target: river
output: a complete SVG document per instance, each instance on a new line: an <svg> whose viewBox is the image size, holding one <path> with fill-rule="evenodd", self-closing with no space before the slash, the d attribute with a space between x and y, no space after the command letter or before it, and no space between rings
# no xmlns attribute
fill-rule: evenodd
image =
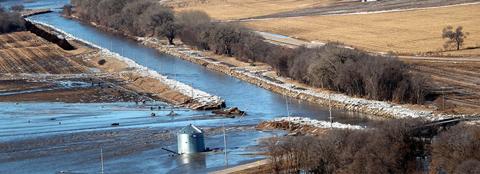
<svg viewBox="0 0 480 174"><path fill-rule="evenodd" d="M114 129L108 125L113 122L121 122L122 128L146 128L165 129L182 127L190 123L207 127L218 127L223 121L227 126L254 125L261 121L287 115L287 108L290 115L309 117L320 120L327 120L329 115L328 109L314 104L282 96L259 87L221 73L209 70L202 66L167 55L159 53L155 50L144 46L121 36L105 32L83 23L61 17L58 12L44 14L30 17L30 19L49 24L75 36L115 52L153 70L204 91L225 99L228 107L238 107L249 114L241 119L227 119L208 117L208 112L202 111L181 111L181 116L176 119L170 119L162 118L154 121L146 116L150 111L130 103L92 104L38 103L0 103L0 143L24 139L91 131ZM183 163L181 159L170 157L160 149L156 148L108 161L110 173L167 173L201 171L209 171L213 169L223 167L223 158L220 154L205 155L199 168L192 167L195 163ZM75 159L80 156L94 156L96 152L79 152L55 157L47 157L9 162L0 164L0 173L49 173L63 169L91 173L97 169L96 162L92 161L87 162ZM236 165L252 160L249 156L242 155L242 149L256 145L255 139L273 134L251 130L242 132L228 133L229 138L232 142L233 150L231 164ZM338 110L334 110L333 115L336 122L365 125L369 123L366 115ZM53 8L63 6L68 0L37 0L24 4L26 8ZM213 148L222 145L221 136L215 135L206 140ZM0 2L5 6L13 5L18 1L6 1ZM167 145L174 149L175 145L171 143ZM62 121L62 125L57 125L58 121ZM70 162L63 159L72 159ZM31 126L32 122L37 124ZM30 165L24 166L32 163L36 165Z"/></svg>

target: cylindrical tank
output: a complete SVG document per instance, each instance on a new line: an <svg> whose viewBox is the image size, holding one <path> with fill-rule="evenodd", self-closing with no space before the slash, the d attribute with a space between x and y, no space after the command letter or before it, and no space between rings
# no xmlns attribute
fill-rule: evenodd
<svg viewBox="0 0 480 174"><path fill-rule="evenodd" d="M179 131L177 135L178 151L179 154L188 154L201 152L205 151L204 135L202 130L191 124L190 124Z"/></svg>

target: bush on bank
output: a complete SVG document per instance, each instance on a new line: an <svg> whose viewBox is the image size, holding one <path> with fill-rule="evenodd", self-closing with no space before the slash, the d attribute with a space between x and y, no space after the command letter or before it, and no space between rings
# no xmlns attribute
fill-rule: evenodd
<svg viewBox="0 0 480 174"><path fill-rule="evenodd" d="M430 146L423 143L411 132L412 128L422 125L423 121L414 119L402 119L398 120L391 120L381 123L373 128L361 130L344 130L340 129L332 130L324 135L318 137L312 136L295 136L275 137L263 140L260 144L264 149L271 162L272 173L297 173L302 170L308 173L320 173L325 174L346 173L424 173L424 163L418 160L428 155L427 161L429 173L444 173L461 174L480 173L480 165L480 127L476 125L460 124L442 132L435 138Z"/></svg>
<svg viewBox="0 0 480 174"><path fill-rule="evenodd" d="M0 34L12 32L21 31L25 30L25 22L24 20L19 13L15 12L11 12L7 11L4 7L0 6Z"/></svg>

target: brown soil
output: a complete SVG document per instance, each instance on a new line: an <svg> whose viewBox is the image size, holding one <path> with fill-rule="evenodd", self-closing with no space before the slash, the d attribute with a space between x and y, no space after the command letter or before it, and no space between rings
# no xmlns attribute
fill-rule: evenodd
<svg viewBox="0 0 480 174"><path fill-rule="evenodd" d="M319 136L323 135L328 132L329 129L315 127L306 125L302 125L289 122L285 121L265 121L258 124L256 128L260 130L274 130L276 129L285 130L295 135L306 134L314 135Z"/></svg>
<svg viewBox="0 0 480 174"><path fill-rule="evenodd" d="M83 73L87 71L86 67L82 66L68 58L69 57L75 55L60 48L55 44L49 42L29 32L18 32L14 33L0 35L0 58L0 73L39 73L62 74L66 74Z"/></svg>
<svg viewBox="0 0 480 174"><path fill-rule="evenodd" d="M415 71L426 76L431 78L432 82L429 86L433 89L433 93L436 95L437 99L434 103L440 111L451 113L470 114L480 113L480 74L478 70L480 69L480 62L474 61L455 61L455 58L449 58L432 60L410 59L403 58L403 60L411 65ZM445 96L445 105L443 101L443 96Z"/></svg>
<svg viewBox="0 0 480 174"><path fill-rule="evenodd" d="M5 34L0 35L0 79L3 83L0 84L0 89L3 93L8 92L15 92L25 90L43 90L35 92L0 96L0 101L9 101L13 102L28 101L47 101L70 102L101 102L155 100L162 100L176 105L197 106L189 103L190 97L186 96L163 84L156 79L141 76L135 71L128 67L128 65L116 58L108 55L104 55L96 49L90 47L80 42L73 40L68 41L77 49L69 51L64 50L55 44L48 41L30 32L17 32L13 33ZM97 84L90 87L74 88L66 89L44 90L50 88L55 87L54 82L70 80ZM52 29L42 26L37 26L41 29L48 32L52 32ZM99 61L103 59L106 62L100 66Z"/></svg>

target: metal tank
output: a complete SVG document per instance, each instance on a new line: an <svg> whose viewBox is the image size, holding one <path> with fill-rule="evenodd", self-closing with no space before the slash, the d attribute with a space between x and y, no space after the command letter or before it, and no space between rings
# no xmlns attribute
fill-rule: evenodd
<svg viewBox="0 0 480 174"><path fill-rule="evenodd" d="M205 151L205 147L204 136L203 130L191 124L183 128L177 133L178 153L181 154L190 154L194 153L203 152Z"/></svg>

